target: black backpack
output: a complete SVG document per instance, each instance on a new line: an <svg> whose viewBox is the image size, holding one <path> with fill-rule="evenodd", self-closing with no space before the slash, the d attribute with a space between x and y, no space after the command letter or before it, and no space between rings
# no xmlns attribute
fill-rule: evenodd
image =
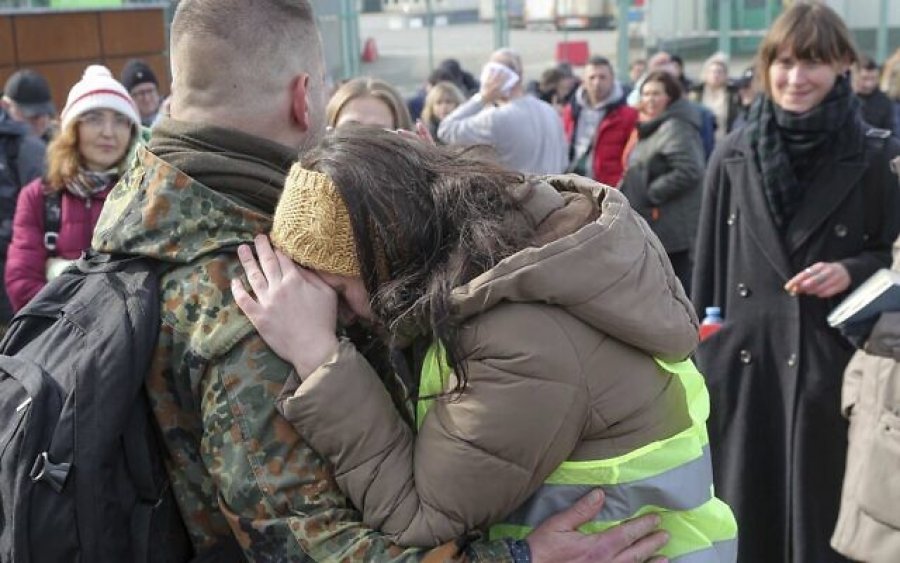
<svg viewBox="0 0 900 563"><path fill-rule="evenodd" d="M159 438L143 387L159 330L159 263L145 258L121 258L96 254L84 257L45 287L11 322L8 332L0 344L0 562L182 562L191 559L192 549L168 484Z"/></svg>

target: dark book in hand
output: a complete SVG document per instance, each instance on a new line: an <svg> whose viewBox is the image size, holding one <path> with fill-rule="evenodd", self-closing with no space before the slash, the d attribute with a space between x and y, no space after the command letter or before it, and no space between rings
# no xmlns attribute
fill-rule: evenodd
<svg viewBox="0 0 900 563"><path fill-rule="evenodd" d="M827 319L830 326L837 328L847 336L866 336L882 312L900 311L900 272L884 269L880 269L851 293L830 313Z"/></svg>

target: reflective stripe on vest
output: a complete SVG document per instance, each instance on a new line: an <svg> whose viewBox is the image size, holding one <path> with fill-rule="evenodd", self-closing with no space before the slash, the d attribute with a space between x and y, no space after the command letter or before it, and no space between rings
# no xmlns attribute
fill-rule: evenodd
<svg viewBox="0 0 900 563"><path fill-rule="evenodd" d="M628 519L650 512L661 514L661 528L671 532L671 541L658 553L677 563L736 562L737 544L737 526L730 508L713 496L712 473L706 424L709 413L709 397L702 376L690 360L674 363L655 360L661 369L677 377L684 388L692 425L674 436L648 444L622 455L606 459L563 462L528 500L501 523L490 527L490 538L523 538L536 526L552 515L568 507L595 487L603 487L606 498L603 508L596 518L579 529L584 532L600 532ZM442 347L433 345L429 348L420 376L420 396L438 395L445 388L452 373L446 362ZM417 425L420 426L433 400L425 399L417 403Z"/></svg>

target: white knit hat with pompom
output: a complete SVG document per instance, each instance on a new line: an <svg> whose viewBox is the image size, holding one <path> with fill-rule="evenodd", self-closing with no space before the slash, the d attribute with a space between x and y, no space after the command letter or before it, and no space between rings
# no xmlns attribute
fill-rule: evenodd
<svg viewBox="0 0 900 563"><path fill-rule="evenodd" d="M81 80L72 87L68 95L66 104L61 114L62 127L65 128L75 119L86 112L97 109L108 109L113 110L127 117L136 127L140 127L140 118L134 101L121 83L114 78L107 67L100 65L89 65L85 71Z"/></svg>

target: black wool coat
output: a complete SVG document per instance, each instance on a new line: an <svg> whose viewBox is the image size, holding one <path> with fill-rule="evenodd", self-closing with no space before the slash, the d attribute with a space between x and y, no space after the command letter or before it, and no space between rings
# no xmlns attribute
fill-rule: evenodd
<svg viewBox="0 0 900 563"><path fill-rule="evenodd" d="M739 525L739 562L792 563L845 561L828 546L837 516L847 445L847 426L840 413L841 376L853 349L826 321L826 316L847 293L828 299L790 295L782 288L787 280L815 262L842 262L852 277L851 291L879 268L891 266L891 244L900 232L900 188L889 162L900 153L900 143L854 119L830 147L830 156L817 173L796 215L783 234L772 221L745 129L736 131L719 144L709 163L701 212L693 280L693 301L702 319L705 306L721 306L724 316L723 328L699 346L696 361L706 377L711 397L711 415L708 423L717 494L734 509Z"/></svg>

